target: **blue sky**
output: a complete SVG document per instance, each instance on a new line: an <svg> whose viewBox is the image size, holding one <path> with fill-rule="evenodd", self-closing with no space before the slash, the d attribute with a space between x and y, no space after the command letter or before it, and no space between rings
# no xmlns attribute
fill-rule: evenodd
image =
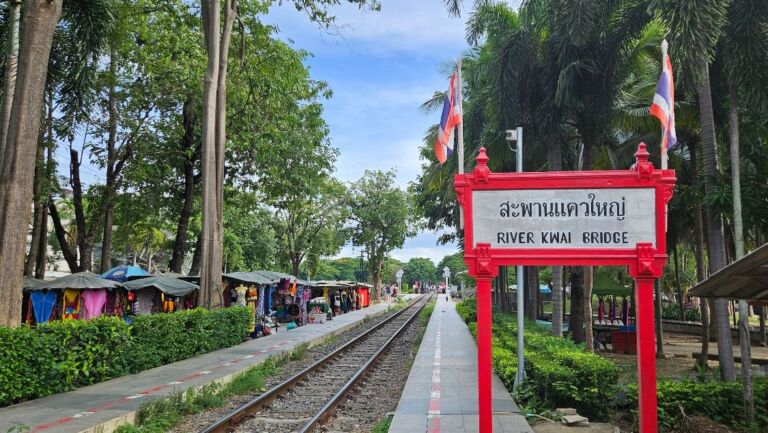
<svg viewBox="0 0 768 433"><path fill-rule="evenodd" d="M333 90L334 97L325 103L325 118L330 127L331 142L341 151L336 176L345 181L356 180L367 169L397 169L397 183L403 187L416 178L421 166L418 150L426 129L437 121L439 114L424 115L418 106L435 92L447 88L447 80L440 66L460 56L468 47L464 39L464 18L449 18L442 0L383 0L381 12L361 12L355 6L343 5L333 9L340 27L338 36L321 29L295 10L291 3L273 7L264 22L277 25L280 30L278 38L292 41L295 48L306 49L314 55L307 62L314 78L327 81ZM391 252L394 258L405 261L413 257L428 257L437 262L444 256L456 252L456 245L436 246L437 233L425 232L406 242L404 248ZM339 255L346 256L360 254L347 247Z"/></svg>

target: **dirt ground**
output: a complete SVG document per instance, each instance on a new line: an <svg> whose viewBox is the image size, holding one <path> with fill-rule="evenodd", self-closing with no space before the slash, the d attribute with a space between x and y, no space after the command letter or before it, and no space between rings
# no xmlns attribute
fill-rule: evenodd
<svg viewBox="0 0 768 433"><path fill-rule="evenodd" d="M700 338L695 336L671 333L664 333L664 351L666 355L671 357L664 359L657 359L657 374L659 379L677 379L696 378L698 373L692 353L701 351ZM618 354L608 351L602 351L601 355L615 362L622 370L620 381L622 385L637 381L637 360L635 355ZM752 345L752 358L768 359L768 347ZM768 366L761 367L753 365L753 373L757 376L768 375ZM710 342L710 354L717 354L717 342ZM710 360L708 364L710 368L718 367L717 361ZM739 346L735 341L733 349L735 355L739 355ZM737 368L742 367L737 362Z"/></svg>

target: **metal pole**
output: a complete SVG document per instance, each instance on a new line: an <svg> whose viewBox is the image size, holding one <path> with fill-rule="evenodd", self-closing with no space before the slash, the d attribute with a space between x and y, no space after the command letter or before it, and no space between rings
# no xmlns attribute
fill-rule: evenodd
<svg viewBox="0 0 768 433"><path fill-rule="evenodd" d="M458 174L464 174L464 152L463 129L463 95L462 68L462 63L460 58L457 62L457 98L459 110L461 117L461 121L458 125L457 132L457 145L458 147L457 156ZM459 212L459 229L464 229L464 212Z"/></svg>
<svg viewBox="0 0 768 433"><path fill-rule="evenodd" d="M518 359L518 366L516 374L516 378L514 388L520 386L525 379L524 341L524 290L525 286L524 275L524 270L523 266L517 266L517 317L518 333L517 337L518 345L517 351ZM517 146L516 153L516 171L519 173L523 172L523 131L522 127L516 127L516 142Z"/></svg>

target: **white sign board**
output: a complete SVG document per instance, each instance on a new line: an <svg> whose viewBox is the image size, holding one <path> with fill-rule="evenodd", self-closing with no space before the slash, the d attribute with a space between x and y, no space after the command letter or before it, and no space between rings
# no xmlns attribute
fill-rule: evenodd
<svg viewBox="0 0 768 433"><path fill-rule="evenodd" d="M472 204L474 247L479 243L489 243L492 248L601 248L635 248L638 242L656 243L655 189L651 188L609 188L597 189L498 190L473 191Z"/></svg>

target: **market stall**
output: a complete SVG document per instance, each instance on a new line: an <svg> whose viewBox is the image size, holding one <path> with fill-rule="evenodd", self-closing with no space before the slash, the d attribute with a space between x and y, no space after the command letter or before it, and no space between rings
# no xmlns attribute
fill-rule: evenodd
<svg viewBox="0 0 768 433"><path fill-rule="evenodd" d="M28 324L33 319L35 323L44 323L50 320L65 319L91 319L104 314L122 316L124 312L124 300L125 294L117 282L102 278L90 272L81 272L62 277L49 282L33 283L35 287L30 286L30 296L29 300L34 317L27 313Z"/></svg>
<svg viewBox="0 0 768 433"><path fill-rule="evenodd" d="M161 312L172 312L180 310L194 308L196 304L198 285L169 276L158 275L141 278L122 283L122 287L127 290L132 314L143 314Z"/></svg>

